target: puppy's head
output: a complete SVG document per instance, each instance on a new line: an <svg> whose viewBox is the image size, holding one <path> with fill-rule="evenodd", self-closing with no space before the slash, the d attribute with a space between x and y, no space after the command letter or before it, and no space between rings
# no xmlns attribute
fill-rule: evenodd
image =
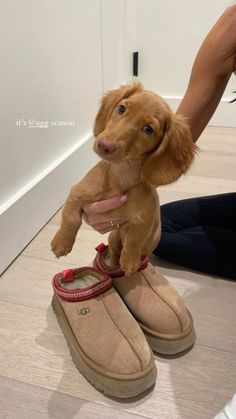
<svg viewBox="0 0 236 419"><path fill-rule="evenodd" d="M143 178L148 182L156 186L171 183L183 174L189 167L193 159L197 148L193 143L189 129L183 118L179 116L175 116L161 97L149 91L145 91L141 85L134 83L109 92L103 97L101 105L95 120L94 129L95 142L94 143L94 151L102 158L112 163L119 163L123 161L131 162L139 159L143 162L142 171Z"/></svg>

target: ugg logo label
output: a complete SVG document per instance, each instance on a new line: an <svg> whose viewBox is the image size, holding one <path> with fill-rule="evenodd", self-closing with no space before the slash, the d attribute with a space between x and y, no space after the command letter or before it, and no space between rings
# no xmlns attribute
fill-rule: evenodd
<svg viewBox="0 0 236 419"><path fill-rule="evenodd" d="M89 311L91 311L89 307L82 307L82 308L78 310L78 314L81 315L85 315L89 313L91 312Z"/></svg>

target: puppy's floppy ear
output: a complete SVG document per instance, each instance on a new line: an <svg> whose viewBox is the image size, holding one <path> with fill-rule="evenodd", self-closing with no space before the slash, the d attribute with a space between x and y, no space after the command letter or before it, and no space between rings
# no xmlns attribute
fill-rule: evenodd
<svg viewBox="0 0 236 419"><path fill-rule="evenodd" d="M116 105L123 99L125 99L140 91L144 90L140 83L131 83L133 84L121 86L120 88L113 90L107 92L102 99L100 108L97 114L94 125L94 129L93 129L95 137L101 133L105 129L106 125L109 120Z"/></svg>
<svg viewBox="0 0 236 419"><path fill-rule="evenodd" d="M178 179L181 175L187 171L193 161L198 148L193 142L189 128L182 116L170 114L169 119L166 123L166 129L161 143L158 149L155 151L146 159L142 168L142 175L145 180L152 185L157 186L168 184Z"/></svg>

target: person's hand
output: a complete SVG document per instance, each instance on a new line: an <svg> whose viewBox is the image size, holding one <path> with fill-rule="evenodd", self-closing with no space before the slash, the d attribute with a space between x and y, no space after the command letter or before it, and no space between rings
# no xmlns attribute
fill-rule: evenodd
<svg viewBox="0 0 236 419"><path fill-rule="evenodd" d="M87 224L88 224L101 234L104 234L117 228L124 225L126 221L122 219L112 219L106 215L106 211L107 212L113 209L118 208L124 204L127 200L127 195L120 195L104 200L95 202L91 204L86 204L83 210L84 211L83 218Z"/></svg>

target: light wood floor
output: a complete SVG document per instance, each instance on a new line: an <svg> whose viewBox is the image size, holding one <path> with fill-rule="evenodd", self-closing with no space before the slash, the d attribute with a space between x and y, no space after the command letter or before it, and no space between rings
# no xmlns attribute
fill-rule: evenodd
<svg viewBox="0 0 236 419"><path fill-rule="evenodd" d="M51 280L53 274L67 267L83 266L90 263L95 253L94 248L99 242L107 240L84 225L80 232L73 252L69 256L57 261L50 252L50 241L58 227L61 214L57 214L41 231L1 277L0 286L0 418L14 419L73 418L89 419L96 418L110 419L123 418L189 419L211 419L236 391L236 282L191 272L183 268L161 263L160 270L180 292L193 316L198 340L192 351L182 357L175 359L156 358L158 377L155 389L143 398L127 403L120 403L107 398L93 388L76 369L72 361L66 344L50 305L52 295ZM162 203L188 197L236 191L236 129L208 128L198 143L202 150L198 159L188 175L173 185L161 188L159 192Z"/></svg>

